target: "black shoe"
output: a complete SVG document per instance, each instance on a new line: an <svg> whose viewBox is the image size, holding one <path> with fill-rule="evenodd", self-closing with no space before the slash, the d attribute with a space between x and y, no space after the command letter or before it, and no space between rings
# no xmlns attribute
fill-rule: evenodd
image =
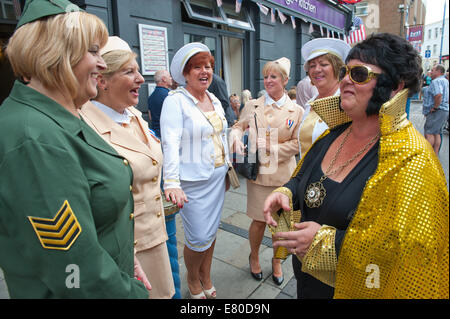
<svg viewBox="0 0 450 319"><path fill-rule="evenodd" d="M272 258L272 278L275 284L279 286L283 283L284 279L284 278L283 274L281 277L276 277L273 273L274 273L273 268L273 260Z"/></svg>
<svg viewBox="0 0 450 319"><path fill-rule="evenodd" d="M263 279L263 275L262 271L258 273L253 273L251 269L250 255L249 257L249 262L250 272L252 276L255 280L260 281Z"/></svg>

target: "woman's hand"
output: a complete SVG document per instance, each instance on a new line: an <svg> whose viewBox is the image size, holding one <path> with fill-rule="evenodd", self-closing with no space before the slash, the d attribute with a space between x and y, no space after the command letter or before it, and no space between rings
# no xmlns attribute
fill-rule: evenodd
<svg viewBox="0 0 450 319"><path fill-rule="evenodd" d="M317 232L321 227L321 225L315 222L304 222L293 224L297 231L285 232L280 232L273 234L276 240L272 243L275 248L280 246L288 248L288 251L301 257L304 257L310 246Z"/></svg>
<svg viewBox="0 0 450 319"><path fill-rule="evenodd" d="M275 192L273 193L272 193L267 197L265 201L263 210L265 222L269 225L271 225L275 227L277 227L277 223L276 222L272 217L272 213L282 209L286 211L290 211L289 197L283 193Z"/></svg>
<svg viewBox="0 0 450 319"><path fill-rule="evenodd" d="M245 153L245 146L241 140L235 139L234 143L233 144L233 152L238 154L239 155L244 155Z"/></svg>
<svg viewBox="0 0 450 319"><path fill-rule="evenodd" d="M267 146L266 138L261 138L260 136L257 140L257 148L259 149L263 149L265 153L266 152Z"/></svg>
<svg viewBox="0 0 450 319"><path fill-rule="evenodd" d="M135 255L134 257L134 277L142 282L145 286L147 290L151 290L152 288L150 283L146 275L141 266L139 261Z"/></svg>
<svg viewBox="0 0 450 319"><path fill-rule="evenodd" d="M175 204L180 208L181 208L185 205L183 204L189 202L186 195L185 194L182 189L178 188L169 188L164 190L164 193L166 197L166 200L171 202Z"/></svg>

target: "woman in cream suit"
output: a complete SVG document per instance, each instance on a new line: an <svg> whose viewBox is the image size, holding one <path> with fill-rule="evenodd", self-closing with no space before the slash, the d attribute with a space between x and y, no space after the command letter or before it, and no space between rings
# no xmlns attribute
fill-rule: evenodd
<svg viewBox="0 0 450 319"><path fill-rule="evenodd" d="M308 73L312 84L316 87L318 92L305 105L305 111L299 132L299 147L300 159L304 156L305 152L310 148L313 143L324 131L328 129L327 125L310 106L311 102L317 99L332 96L340 95L338 75L340 68L344 65L344 61L351 48L347 43L339 39L327 38L319 38L307 42L302 48L302 56L305 61L304 68Z"/></svg>
<svg viewBox="0 0 450 319"><path fill-rule="evenodd" d="M263 214L263 206L265 198L276 188L288 181L296 165L295 156L298 152L298 131L303 113L303 109L290 99L285 92L285 87L289 79L290 67L290 61L286 57L266 63L263 69L265 94L258 99L247 102L243 109L239 120L233 127L230 137L235 151L239 153L243 153L242 135L249 126L249 141L256 141L258 149L260 164L258 176L255 181L247 180L247 215L253 219L249 231L249 237L251 252L249 259L251 275L257 280L262 280L263 276L259 262L259 250L266 226ZM277 285L281 285L283 277L280 259L272 259L273 280ZM250 143L251 150L256 151L256 143ZM254 113L256 117L258 134L256 134Z"/></svg>
<svg viewBox="0 0 450 319"><path fill-rule="evenodd" d="M171 298L175 292L166 242L168 238L166 231L163 206L160 188L162 153L159 140L149 133L148 123L143 120L140 112L133 105L137 105L139 96L138 91L144 79L139 72L139 68L136 59L136 54L132 52L127 43L117 37L109 37L108 43L101 52L102 56L108 66L97 79L99 91L97 98L83 106L80 113L84 120L121 155L126 158L123 163L131 166L133 173L133 183L129 190L133 193L134 205L134 211L130 213L130 219L135 219L135 249L136 255L152 287L150 291L150 298Z"/></svg>

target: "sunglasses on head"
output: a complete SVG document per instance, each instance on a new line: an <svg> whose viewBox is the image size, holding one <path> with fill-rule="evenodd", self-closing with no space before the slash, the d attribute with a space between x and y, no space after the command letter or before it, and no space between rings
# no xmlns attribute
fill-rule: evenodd
<svg viewBox="0 0 450 319"><path fill-rule="evenodd" d="M358 84L363 84L368 82L373 78L377 77L381 73L376 73L372 71L370 67L363 65L359 65L349 66L345 65L340 69L339 74L339 81L342 81L348 73L351 81Z"/></svg>

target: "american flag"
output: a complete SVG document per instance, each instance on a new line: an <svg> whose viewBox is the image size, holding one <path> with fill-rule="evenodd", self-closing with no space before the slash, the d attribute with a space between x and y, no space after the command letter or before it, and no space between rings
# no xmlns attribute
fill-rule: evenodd
<svg viewBox="0 0 450 319"><path fill-rule="evenodd" d="M366 38L366 34L364 25L361 24L358 29L350 31L349 35L345 37L346 42L351 45L351 44L362 41Z"/></svg>
<svg viewBox="0 0 450 319"><path fill-rule="evenodd" d="M235 8L235 12L238 13L240 12L242 3L242 0L236 0Z"/></svg>

